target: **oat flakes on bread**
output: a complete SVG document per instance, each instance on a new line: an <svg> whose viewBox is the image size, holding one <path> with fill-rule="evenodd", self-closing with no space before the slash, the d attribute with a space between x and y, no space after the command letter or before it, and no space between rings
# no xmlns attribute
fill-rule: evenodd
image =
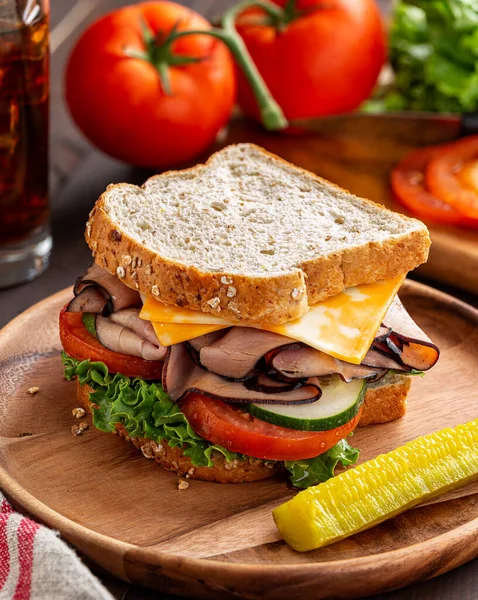
<svg viewBox="0 0 478 600"><path fill-rule="evenodd" d="M206 164L182 171L167 172L150 178L142 187L126 184L111 185L99 199L90 215L85 236L97 263L131 287L164 303L212 313L237 323L280 324L303 316L309 306L341 292L344 288L391 278L409 271L426 261L430 244L427 228L419 221L393 212L368 200L362 199L311 173L299 168L252 144L241 144L227 147L213 155Z"/></svg>

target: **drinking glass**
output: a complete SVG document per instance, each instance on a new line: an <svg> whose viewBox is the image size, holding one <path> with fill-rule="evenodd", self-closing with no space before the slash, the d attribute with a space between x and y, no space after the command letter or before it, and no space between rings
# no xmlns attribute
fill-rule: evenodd
<svg viewBox="0 0 478 600"><path fill-rule="evenodd" d="M5 287L32 279L38 275L47 267L52 244L49 226L48 179L49 65L49 0L0 0L0 287Z"/></svg>

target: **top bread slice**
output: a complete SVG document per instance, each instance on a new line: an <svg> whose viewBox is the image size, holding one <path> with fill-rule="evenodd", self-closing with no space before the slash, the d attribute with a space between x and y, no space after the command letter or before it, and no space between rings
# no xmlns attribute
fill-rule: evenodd
<svg viewBox="0 0 478 600"><path fill-rule="evenodd" d="M420 221L395 213L379 205L356 196L251 144L241 144L227 147L213 155L206 163L187 170L167 172L150 178L142 187L128 184L110 185L98 200L87 223L85 236L97 263L123 280L125 284L164 303L212 313L235 322L272 325L287 322L303 315L311 305L337 294L347 287L388 279L407 272L426 261L430 244L428 229Z"/></svg>

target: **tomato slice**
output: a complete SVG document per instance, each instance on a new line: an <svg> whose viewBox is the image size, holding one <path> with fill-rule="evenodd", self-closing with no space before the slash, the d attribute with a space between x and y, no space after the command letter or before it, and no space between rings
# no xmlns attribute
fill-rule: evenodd
<svg viewBox="0 0 478 600"><path fill-rule="evenodd" d="M426 184L425 172L430 162L448 151L452 144L437 145L418 149L407 154L393 170L391 174L391 184L394 194L399 202L419 217L432 220L440 223L478 227L478 219L470 219L450 204L437 197L430 192Z"/></svg>
<svg viewBox="0 0 478 600"><path fill-rule="evenodd" d="M59 325L61 342L66 353L79 360L101 361L107 366L109 371L115 373L117 372L129 377L136 377L144 379L160 379L163 365L162 361L149 361L141 358L114 352L104 347L84 326L81 313L67 312L65 306L60 313Z"/></svg>
<svg viewBox="0 0 478 600"><path fill-rule="evenodd" d="M352 432L359 422L362 410L349 422L338 428L322 432L309 432L290 429L265 422L226 403L195 393L190 393L181 404L181 409L195 431L210 442L219 444L232 451L241 453L258 458L272 460L297 460L315 457L327 451Z"/></svg>
<svg viewBox="0 0 478 600"><path fill-rule="evenodd" d="M465 187L469 187L478 193L478 159L469 162L459 171L457 175L460 181Z"/></svg>
<svg viewBox="0 0 478 600"><path fill-rule="evenodd" d="M459 176L460 171L466 163L474 161L478 158L478 134L458 140L447 146L446 152L439 153L431 159L426 169L426 182L431 193L445 202L449 204L468 217L478 220L478 191L468 185L464 185Z"/></svg>

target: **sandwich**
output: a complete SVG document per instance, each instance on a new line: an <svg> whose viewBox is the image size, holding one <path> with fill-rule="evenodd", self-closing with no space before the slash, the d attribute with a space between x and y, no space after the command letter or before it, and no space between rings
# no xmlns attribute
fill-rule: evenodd
<svg viewBox="0 0 478 600"><path fill-rule="evenodd" d="M76 380L78 401L91 416L96 428L128 439L148 458L186 478L228 483L248 482L288 473L293 485L304 488L332 477L336 466L355 463L359 453L349 442L355 428L388 422L404 416L412 376L428 371L439 359L439 350L408 314L396 295L407 273L427 260L430 241L426 225L356 196L253 145L240 143L215 153L205 165L151 177L142 187L126 184L110 185L97 201L86 225L85 237L95 261L75 283L73 297L59 314L65 378Z"/></svg>

